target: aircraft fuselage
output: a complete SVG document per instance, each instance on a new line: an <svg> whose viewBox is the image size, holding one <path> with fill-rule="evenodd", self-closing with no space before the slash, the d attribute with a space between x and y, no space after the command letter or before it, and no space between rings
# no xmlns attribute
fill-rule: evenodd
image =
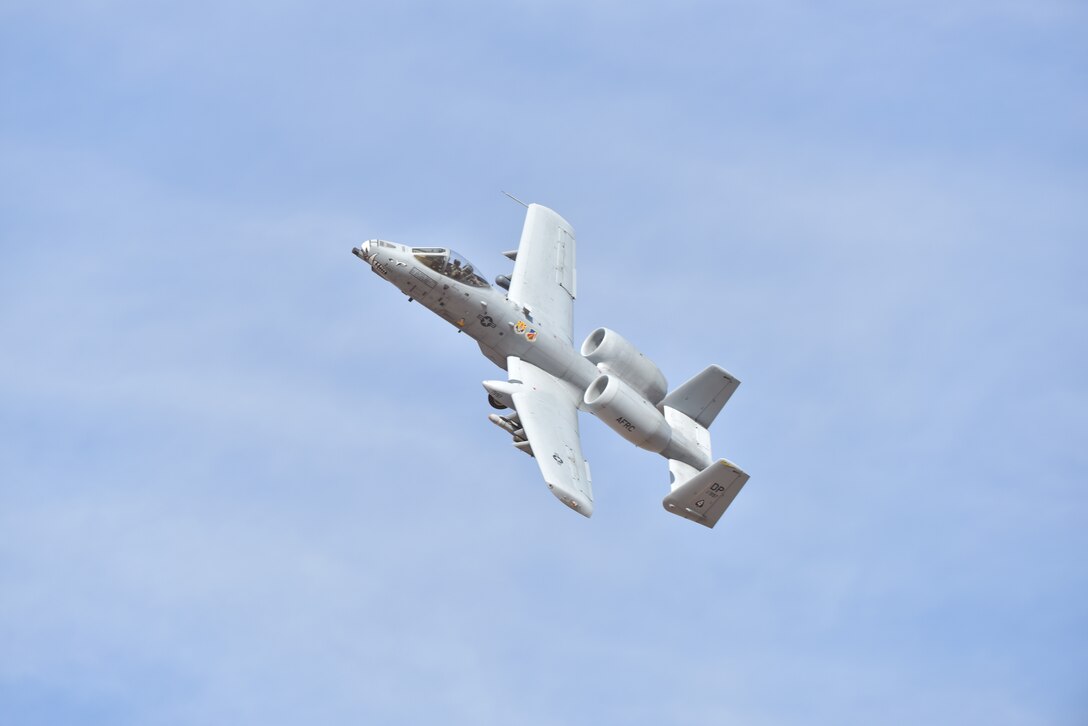
<svg viewBox="0 0 1088 726"><path fill-rule="evenodd" d="M597 368L573 347L573 342L549 329L547 325L533 319L531 312L510 301L503 290L488 283L470 268L439 262L425 263L430 257L417 251L431 248L411 248L380 240L370 240L352 251L370 265L373 272L394 285L412 300L418 302L476 341L487 358L505 371L508 357L515 356L583 390L600 374ZM434 248L434 259L439 260L442 248ZM445 261L457 256L445 250Z"/></svg>

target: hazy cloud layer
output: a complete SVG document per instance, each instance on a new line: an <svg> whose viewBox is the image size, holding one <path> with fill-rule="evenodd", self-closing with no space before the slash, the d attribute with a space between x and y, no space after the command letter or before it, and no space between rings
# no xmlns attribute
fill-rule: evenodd
<svg viewBox="0 0 1088 726"><path fill-rule="evenodd" d="M271 3L6 3L0 10L0 240L0 722L25 724L414 723L899 723L1076 724L1088 717L1088 594L1084 432L1088 430L1086 262L1086 12L1079 3L781 3L407 3L399 5ZM578 337L603 324L628 336L677 383L715 361L745 382L713 429L716 451L748 469L753 479L714 532L663 513L666 467L585 416L581 422L598 504L592 521L570 515L546 492L534 465L489 424L481 380L501 376L465 338L370 274L348 251L365 237L454 246L492 275L507 272L524 212L498 189L557 208L579 231Z"/></svg>

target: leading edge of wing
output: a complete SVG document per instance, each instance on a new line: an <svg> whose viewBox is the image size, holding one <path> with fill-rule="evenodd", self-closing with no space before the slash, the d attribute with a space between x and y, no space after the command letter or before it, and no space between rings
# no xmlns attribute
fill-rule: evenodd
<svg viewBox="0 0 1088 726"><path fill-rule="evenodd" d="M508 362L509 381L520 384L512 396L515 408L545 482L556 497L570 508L587 517L591 517L593 510L592 487L588 469L581 449L577 415L578 411L572 387L538 368L515 357L509 357Z"/></svg>

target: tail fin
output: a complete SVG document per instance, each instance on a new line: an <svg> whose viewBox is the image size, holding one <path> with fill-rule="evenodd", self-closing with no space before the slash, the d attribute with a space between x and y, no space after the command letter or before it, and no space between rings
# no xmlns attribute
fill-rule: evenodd
<svg viewBox="0 0 1088 726"><path fill-rule="evenodd" d="M687 461L669 458L671 492L662 502L667 511L712 528L749 478L746 473L725 459L712 461L710 436L707 430L741 382L717 365L711 365L669 394L661 401L660 406L675 435L694 444L696 456L686 457Z"/></svg>
<svg viewBox="0 0 1088 726"><path fill-rule="evenodd" d="M719 366L711 365L669 394L661 401L660 406L666 406L682 412L704 428L709 427L741 382Z"/></svg>
<svg viewBox="0 0 1088 726"><path fill-rule="evenodd" d="M722 459L715 462L683 483L676 481L672 492L663 499L663 506L668 511L710 528L714 526L750 477L729 461Z"/></svg>

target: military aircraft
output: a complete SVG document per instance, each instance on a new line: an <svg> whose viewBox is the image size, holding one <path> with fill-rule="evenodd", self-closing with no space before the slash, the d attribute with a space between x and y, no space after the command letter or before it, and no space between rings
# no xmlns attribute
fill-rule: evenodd
<svg viewBox="0 0 1088 726"><path fill-rule="evenodd" d="M582 456L577 411L590 411L627 441L667 458L671 490L662 502L667 511L712 528L750 477L727 459L713 460L708 428L740 383L722 368L713 364L670 393L660 369L618 333L604 327L592 331L577 351L573 346L573 303L576 293L575 238L571 225L556 212L538 204L529 204L518 248L503 254L514 262L511 276L498 276L493 287L473 264L445 247L410 247L378 239L369 240L351 251L377 274L478 342L483 355L507 373L507 379L483 381L492 408L511 413L489 415L490 420L511 435L516 448L534 457L550 490L563 504L589 518L594 505L589 462Z"/></svg>

